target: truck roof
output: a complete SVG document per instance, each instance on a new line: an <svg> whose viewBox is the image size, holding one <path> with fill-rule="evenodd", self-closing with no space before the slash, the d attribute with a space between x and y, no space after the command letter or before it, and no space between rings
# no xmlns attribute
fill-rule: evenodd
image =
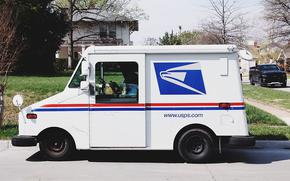
<svg viewBox="0 0 290 181"><path fill-rule="evenodd" d="M153 54L172 53L235 53L239 51L235 45L176 45L170 46L92 46L88 47L84 53L85 54L129 54L146 53Z"/></svg>

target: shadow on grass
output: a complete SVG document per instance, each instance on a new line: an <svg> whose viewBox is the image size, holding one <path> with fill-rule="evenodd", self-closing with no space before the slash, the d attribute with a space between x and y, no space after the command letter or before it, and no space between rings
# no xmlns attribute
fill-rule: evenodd
<svg viewBox="0 0 290 181"><path fill-rule="evenodd" d="M82 161L86 160L90 162L96 162L133 163L185 163L175 152L171 151L78 151L69 161ZM290 152L286 149L282 149L283 151L279 149L257 148L250 149L225 149L222 155L218 155L212 160L206 164L229 163L235 163L260 164L269 164L273 162L281 161L286 160L290 160ZM27 161L34 162L39 162L46 161L39 151L28 158Z"/></svg>

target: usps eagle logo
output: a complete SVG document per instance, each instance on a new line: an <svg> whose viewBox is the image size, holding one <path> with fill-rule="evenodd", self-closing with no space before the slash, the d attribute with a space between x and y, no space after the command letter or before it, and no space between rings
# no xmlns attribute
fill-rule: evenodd
<svg viewBox="0 0 290 181"><path fill-rule="evenodd" d="M161 62L163 63L154 63L155 70L158 83L161 96L162 95L205 95L206 93L200 63L196 62L173 63L165 63Z"/></svg>

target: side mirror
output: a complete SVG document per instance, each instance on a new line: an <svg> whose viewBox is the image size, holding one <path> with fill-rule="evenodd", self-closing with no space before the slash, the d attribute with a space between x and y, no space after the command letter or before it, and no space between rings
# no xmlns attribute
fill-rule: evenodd
<svg viewBox="0 0 290 181"><path fill-rule="evenodd" d="M20 110L23 103L23 97L20 95L16 95L14 96L12 101L14 106L18 107L19 109Z"/></svg>
<svg viewBox="0 0 290 181"><path fill-rule="evenodd" d="M88 91L89 89L89 82L87 81L81 81L80 84L80 89L83 91Z"/></svg>
<svg viewBox="0 0 290 181"><path fill-rule="evenodd" d="M81 76L88 76L89 74L89 63L86 61L82 61L81 68Z"/></svg>

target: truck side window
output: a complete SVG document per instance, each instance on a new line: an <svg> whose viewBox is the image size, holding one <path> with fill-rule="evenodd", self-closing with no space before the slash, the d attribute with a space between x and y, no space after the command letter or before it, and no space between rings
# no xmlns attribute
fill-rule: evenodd
<svg viewBox="0 0 290 181"><path fill-rule="evenodd" d="M96 103L138 103L138 64L135 62L100 62L96 64Z"/></svg>

